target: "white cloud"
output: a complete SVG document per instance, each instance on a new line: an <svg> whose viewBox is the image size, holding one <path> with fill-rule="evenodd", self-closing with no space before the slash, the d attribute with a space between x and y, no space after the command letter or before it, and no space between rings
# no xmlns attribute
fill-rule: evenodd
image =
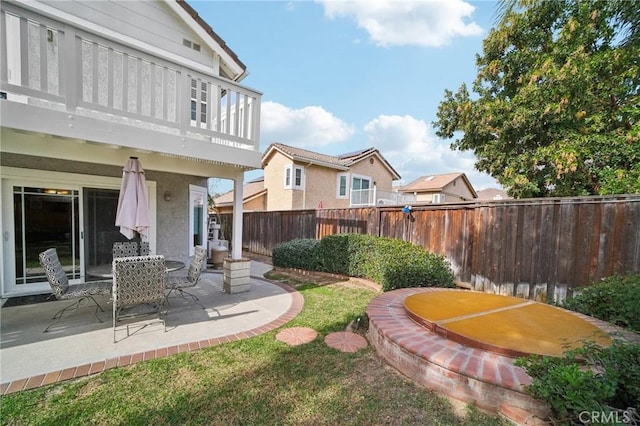
<svg viewBox="0 0 640 426"><path fill-rule="evenodd" d="M317 0L324 5L325 15L330 18L352 17L356 22L358 27L367 31L374 44L385 47L411 45L438 47L450 44L454 37L480 35L483 31L481 27L470 19L475 7L462 0L428 0L416 1L394 0L351 0L347 1L325 0Z"/></svg>
<svg viewBox="0 0 640 426"><path fill-rule="evenodd" d="M307 106L300 109L292 109L284 105L274 102L268 101L261 104L261 139L264 146L274 142L279 142L300 147L307 147L312 146L317 147L345 141L355 132L352 127L326 110L319 106Z"/></svg>
<svg viewBox="0 0 640 426"><path fill-rule="evenodd" d="M423 175L464 172L470 180L476 191L489 187L499 187L498 183L491 177L474 169L475 157L472 153L455 151L450 148L450 142L439 139L431 134L429 126L423 121L410 116L380 115L365 125L364 130L371 145L379 149L382 154L402 177L402 183L406 184Z"/></svg>

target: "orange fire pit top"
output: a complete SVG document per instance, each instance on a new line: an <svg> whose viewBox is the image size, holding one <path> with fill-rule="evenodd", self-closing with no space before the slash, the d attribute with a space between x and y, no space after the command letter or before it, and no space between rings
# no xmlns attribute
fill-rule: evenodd
<svg viewBox="0 0 640 426"><path fill-rule="evenodd" d="M604 331L582 319L562 309L546 304L508 296L466 291L447 291L420 293L406 297L404 303L405 309L410 318L430 330L442 336L468 346L491 351L513 357L523 356L531 354L560 356L568 349L580 346L582 340L590 340L604 346L611 345L611 339Z"/></svg>

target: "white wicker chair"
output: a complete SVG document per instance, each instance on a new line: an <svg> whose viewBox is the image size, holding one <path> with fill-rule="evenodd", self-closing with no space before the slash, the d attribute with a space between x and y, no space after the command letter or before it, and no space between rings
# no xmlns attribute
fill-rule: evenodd
<svg viewBox="0 0 640 426"><path fill-rule="evenodd" d="M192 259L186 275L167 275L165 280L166 288L168 291L166 298L167 302L171 293L176 292L182 297L186 299L186 296L190 296L193 301L205 309L203 305L199 303L198 297L193 294L186 291L183 289L193 287L198 284L202 270L205 264L207 257L207 253L205 247L201 246L195 246L195 253Z"/></svg>
<svg viewBox="0 0 640 426"><path fill-rule="evenodd" d="M43 267L54 296L59 300L69 300L76 299L73 303L58 311L53 317L54 321L43 332L47 332L50 327L61 321L66 312L73 310L77 310L84 302L90 301L94 303L96 307L94 314L99 321L104 322L98 315L98 310L104 312L104 310L93 296L100 295L107 295L111 294L112 286L112 281L108 280L87 282L76 284L69 284L68 278L60 262L55 248L51 248L39 254L40 263Z"/></svg>
<svg viewBox="0 0 640 426"><path fill-rule="evenodd" d="M164 256L157 255L117 258L113 260L113 322L114 344L116 340L116 329L118 321L143 315L158 314L158 319L162 322L166 333L166 326L164 318L166 314L162 306L165 299L165 280L166 270ZM145 304L148 309L140 313L127 313L125 308L131 308ZM129 323L126 328L129 337Z"/></svg>

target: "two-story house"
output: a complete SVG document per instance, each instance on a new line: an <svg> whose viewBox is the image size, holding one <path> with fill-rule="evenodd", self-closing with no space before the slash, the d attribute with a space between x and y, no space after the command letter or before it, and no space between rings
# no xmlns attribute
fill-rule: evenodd
<svg viewBox="0 0 640 426"><path fill-rule="evenodd" d="M398 188L398 191L405 194L413 194L416 198L417 203L423 202L440 203L462 201L469 201L479 198L476 192L465 173L448 173L446 174L422 176L418 178L406 185Z"/></svg>
<svg viewBox="0 0 640 426"><path fill-rule="evenodd" d="M1 134L0 159L1 293L3 297L51 291L38 262L38 252L55 246L71 281L81 279L89 266L110 262L112 242L121 238L114 223L123 167L130 156L138 157L146 172L151 218L149 241L152 252L183 261L192 254L195 245L207 243L207 178L214 177L232 179L235 188L232 258L241 259L242 213L242 185L245 171L260 168L259 135L261 93L239 84L246 74L246 66L191 6L180 0L132 1L3 1L0 5L0 115Z"/></svg>
<svg viewBox="0 0 640 426"><path fill-rule="evenodd" d="M398 174L377 149L371 148L336 156L319 153L279 143L273 143L266 150L262 158L262 166L264 170L262 181L258 179L245 186L245 190L253 194L245 198L245 207L254 211L263 210L269 211L326 208L341 208L367 206L382 204L400 204L405 202L403 195L392 190L392 182L401 178ZM215 202L221 212L229 212L233 209L230 203L231 192L218 197Z"/></svg>

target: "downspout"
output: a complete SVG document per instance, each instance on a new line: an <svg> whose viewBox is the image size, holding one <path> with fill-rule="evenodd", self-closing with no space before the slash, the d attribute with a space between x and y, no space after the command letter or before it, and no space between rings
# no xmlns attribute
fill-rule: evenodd
<svg viewBox="0 0 640 426"><path fill-rule="evenodd" d="M304 181L303 200L303 209L306 209L306 195L307 191L306 182L307 170L312 164L310 161L305 167L303 177Z"/></svg>

